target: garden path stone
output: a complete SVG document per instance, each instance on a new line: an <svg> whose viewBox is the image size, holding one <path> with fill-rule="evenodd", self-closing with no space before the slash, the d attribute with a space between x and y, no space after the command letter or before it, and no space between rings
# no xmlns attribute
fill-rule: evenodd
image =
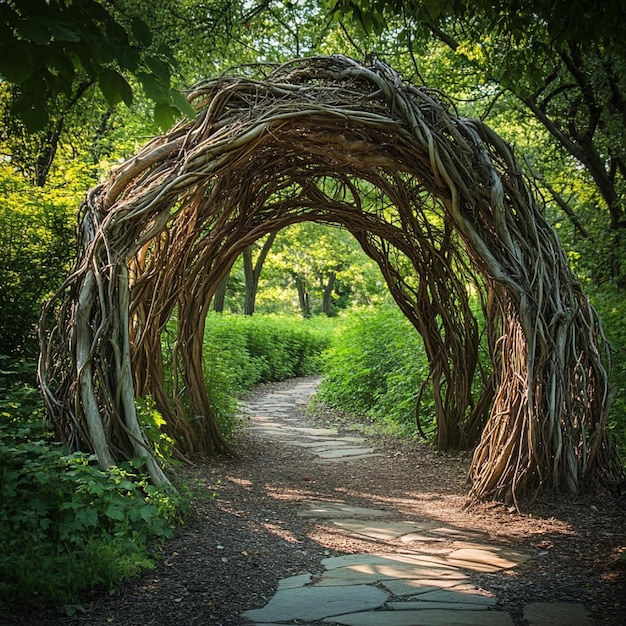
<svg viewBox="0 0 626 626"><path fill-rule="evenodd" d="M440 589L454 589L461 587L470 582L470 578L464 577L453 579L431 578L409 579L397 579L387 580L382 582L383 586L390 591L393 595L398 597L409 596L413 599L422 593L426 593Z"/></svg>
<svg viewBox="0 0 626 626"><path fill-rule="evenodd" d="M444 602L450 604L462 603L467 604L478 604L482 606L495 606L496 600L494 597L477 593L475 588L468 585L459 585L455 587L447 590L434 590L425 592L409 598L409 601L430 602Z"/></svg>
<svg viewBox="0 0 626 626"><path fill-rule="evenodd" d="M584 605L575 603L531 603L524 607L523 615L529 626L592 626L596 623L590 616Z"/></svg>
<svg viewBox="0 0 626 626"><path fill-rule="evenodd" d="M325 623L339 624L347 626L513 626L514 624L510 615L506 612L486 611L471 611L436 609L430 610L388 611L383 613L375 612L349 614L323 620Z"/></svg>
<svg viewBox="0 0 626 626"><path fill-rule="evenodd" d="M350 518L358 516L367 519L375 517L384 517L390 515L389 512L378 509L347 505L343 503L321 502L316 502L308 505L308 509L305 509L298 512L298 516L322 519L333 519Z"/></svg>
<svg viewBox="0 0 626 626"><path fill-rule="evenodd" d="M351 455L345 455L337 456L333 458L320 458L313 461L320 464L326 464L331 463L351 461L357 461L370 458L383 456L384 455L373 453L363 453L365 454Z"/></svg>
<svg viewBox="0 0 626 626"><path fill-rule="evenodd" d="M386 604L387 608L398 611L406 610L410 610L414 611L440 609L460 611L482 611L486 610L490 607L485 604L473 603L469 602L453 601L446 602L426 601L419 600L415 601L408 600L401 602L390 602Z"/></svg>
<svg viewBox="0 0 626 626"><path fill-rule="evenodd" d="M336 459L344 457L350 457L368 455L374 452L374 448L339 448L335 449L316 451L321 458L328 459Z"/></svg>
<svg viewBox="0 0 626 626"><path fill-rule="evenodd" d="M372 507L352 505L348 500L332 500L300 503L299 516L323 520L352 535L380 542L381 551L370 554L350 554L322 559L319 572L300 574L281 580L275 594L264 607L248 610L242 614L257 626L283 626L289 623L307 626L307 621L349 626L514 626L510 613L496 609L497 600L471 584L470 573L492 573L517 567L529 559L530 555L491 544L486 533L473 529L442 525L441 522L419 519L392 519L395 513ZM256 435L274 440L275 444L301 448L303 454L313 454L317 463L357 463L362 460L381 455L362 437L340 436L336 428L312 428L292 410L296 406L303 407L317 388L317 378L295 382L288 391L271 391L242 405L249 422L247 429ZM594 623L583 605L562 603L533 603L525 606L523 616L529 626L590 626ZM398 539L407 546L404 552L386 546Z"/></svg>
<svg viewBox="0 0 626 626"><path fill-rule="evenodd" d="M425 526L418 523L402 522L374 521L370 521L355 519L348 519L344 520L334 520L333 523L340 528L348 531L353 534L367 537L375 539L394 539L423 529Z"/></svg>
<svg viewBox="0 0 626 626"><path fill-rule="evenodd" d="M253 621L276 622L298 620L318 620L347 613L366 611L378 608L384 605L388 598L387 594L376 587L368 585L354 585L345 588L333 587L329 588L319 587L306 587L287 589L279 589L275 595L263 608L246 611L243 615Z"/></svg>

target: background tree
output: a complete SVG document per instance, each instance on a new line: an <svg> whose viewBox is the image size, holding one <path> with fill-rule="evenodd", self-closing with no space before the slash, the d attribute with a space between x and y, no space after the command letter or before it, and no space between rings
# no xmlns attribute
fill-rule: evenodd
<svg viewBox="0 0 626 626"><path fill-rule="evenodd" d="M280 231L266 264L261 280L260 307L264 310L271 306L276 311L279 306L284 310L293 310L295 306L306 317L314 313L322 313L330 316L336 314L338 310L351 306L367 304L381 297L386 290L380 271L364 253L352 235L342 229L304 221Z"/></svg>
<svg viewBox="0 0 626 626"><path fill-rule="evenodd" d="M481 115L489 117L495 102L510 93L524 106L524 113L539 122L566 157L566 169L583 166L588 180L595 188L595 197L585 206L603 226L592 244L596 251L601 247L603 261L594 264L593 278L597 281L614 279L620 287L625 286L623 231L626 227L624 194L626 173L624 123L626 111L626 9L622 3L614 0L598 6L580 2L574 7L571 2L536 0L521 7L511 2L453 0L448 2L425 2L414 0L392 3L385 0L371 3L359 0L340 0L331 6L336 15L350 16L369 36L376 35L384 42L393 34L406 54L415 56L416 48L433 39L448 47L457 61L461 60L473 83L488 96ZM554 190L549 171L540 172L548 193ZM445 89L450 83L433 84ZM457 95L458 91L453 88L445 91ZM533 166L540 170L542 160ZM555 195L557 205L563 196Z"/></svg>
<svg viewBox="0 0 626 626"><path fill-rule="evenodd" d="M259 280L265 261L278 232L273 232L266 236L261 244L257 243L247 246L244 250L242 254L245 282L245 290L243 312L246 315L253 315L255 310ZM257 251L256 258L254 258L255 248Z"/></svg>

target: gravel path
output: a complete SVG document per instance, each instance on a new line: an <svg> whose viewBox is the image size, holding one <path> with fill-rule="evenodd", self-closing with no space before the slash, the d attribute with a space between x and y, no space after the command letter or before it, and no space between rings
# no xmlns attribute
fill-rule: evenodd
<svg viewBox="0 0 626 626"><path fill-rule="evenodd" d="M239 459L210 459L178 473L196 494L192 515L184 529L162 548L157 568L109 593L95 593L81 600L86 612L69 617L61 610L0 617L0 624L32 626L72 625L167 626L243 626L251 623L240 614L265 606L274 595L280 580L306 572L319 572L323 559L350 554L406 551L406 544L398 537L375 538L356 535L326 519L297 514L317 501L384 510L392 521L409 523L418 519L475 531L497 546L530 554L530 560L515 570L470 573L471 584L497 599L497 608L509 611L516 626L524 626L523 605L539 602L583 603L599 625L616 626L626 623L626 561L618 560L619 549L626 547L626 501L591 500L545 504L523 514L493 502L467 510L463 507L468 456L436 454L425 444L364 435L347 417L319 406L314 418L305 414L303 397L289 397L289 390L302 383L313 387L318 379L310 378L257 388L246 400L250 419L268 393L279 391L283 399L276 411L276 422L302 428L336 428L338 436L365 438L358 446L374 449L376 456L343 462L325 461L313 448L271 436L271 419L260 428L252 419L238 437ZM442 551L450 548L454 537L440 542Z"/></svg>

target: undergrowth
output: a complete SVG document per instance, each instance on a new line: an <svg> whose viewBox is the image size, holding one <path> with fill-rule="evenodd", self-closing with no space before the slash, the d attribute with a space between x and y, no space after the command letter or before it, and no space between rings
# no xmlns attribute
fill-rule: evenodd
<svg viewBox="0 0 626 626"><path fill-rule="evenodd" d="M256 384L280 381L296 377L314 374L321 372L321 355L330 343L330 329L332 322L323 317L308 319L293 316L261 315L248 316L219 313L212 313L207 319L203 355L203 363L206 387L222 432L229 437L236 428L236 398Z"/></svg>
<svg viewBox="0 0 626 626"><path fill-rule="evenodd" d="M587 286L591 301L601 316L603 328L612 350L611 384L614 395L614 399L609 414L609 423L621 453L622 461L626 464L626 300L622 292L618 289L605 286L602 290Z"/></svg>
<svg viewBox="0 0 626 626"><path fill-rule="evenodd" d="M377 429L391 433L417 437L416 406L418 391L422 382L428 375L428 363L420 336L410 323L396 307L386 306L381 308L352 312L343 317L335 332L331 347L325 352L323 370L324 376L317 395L318 400L349 413L370 418ZM427 435L432 435L435 428L432 396L425 392L420 405L420 424Z"/></svg>
<svg viewBox="0 0 626 626"><path fill-rule="evenodd" d="M23 376L25 368L8 367L6 361L0 376L0 547L0 605L32 606L60 603L68 605L68 612L76 611L81 590L97 588L111 589L141 571L155 566L154 549L158 543L169 537L184 515L187 500L184 493L164 490L150 485L142 471L143 460L137 459L128 464L104 470L97 466L94 456L69 452L54 440L43 424L43 406L38 392Z"/></svg>

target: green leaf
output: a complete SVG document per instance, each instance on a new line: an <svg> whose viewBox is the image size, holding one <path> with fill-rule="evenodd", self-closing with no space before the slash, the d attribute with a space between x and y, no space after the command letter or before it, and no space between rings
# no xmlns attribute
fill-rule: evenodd
<svg viewBox="0 0 626 626"><path fill-rule="evenodd" d="M21 20L17 26L17 30L23 38L31 41L37 44L45 44L49 42L51 35L49 27L41 20L36 17L32 16L27 19Z"/></svg>
<svg viewBox="0 0 626 626"><path fill-rule="evenodd" d="M442 0L424 0L424 7L431 22L435 23L441 14L444 8L445 4Z"/></svg>
<svg viewBox="0 0 626 626"><path fill-rule="evenodd" d="M125 519L125 513L123 507L115 504L111 504L106 510L106 515L111 519L122 521Z"/></svg>
<svg viewBox="0 0 626 626"><path fill-rule="evenodd" d="M108 20L107 19L106 28L107 41L111 43L116 47L129 47L129 43L128 36L123 27L112 18Z"/></svg>
<svg viewBox="0 0 626 626"><path fill-rule="evenodd" d="M67 55L58 53L57 51L50 49L46 57L46 65L51 71L61 76L67 81L71 83L74 79L75 71L74 65L71 60Z"/></svg>
<svg viewBox="0 0 626 626"><path fill-rule="evenodd" d="M171 104L171 97L169 88L167 87L153 75L143 72L139 72L137 76L141 82L145 95L156 103L163 104Z"/></svg>
<svg viewBox="0 0 626 626"><path fill-rule="evenodd" d="M149 55L145 57L145 61L150 70L164 83L169 85L170 77L170 70L167 64L157 57Z"/></svg>
<svg viewBox="0 0 626 626"><path fill-rule="evenodd" d="M195 110L189 103L183 94L179 90L172 89L171 92L173 103L177 107L179 111L191 119L195 118L196 114Z"/></svg>
<svg viewBox="0 0 626 626"><path fill-rule="evenodd" d="M154 114L155 121L161 131L166 132L173 124L179 114L179 110L169 104L159 103L155 103Z"/></svg>
<svg viewBox="0 0 626 626"><path fill-rule="evenodd" d="M99 86L105 98L112 107L122 101L129 107L132 103L132 90L126 79L117 72L109 68L103 68L99 74L98 81Z"/></svg>
<svg viewBox="0 0 626 626"><path fill-rule="evenodd" d="M98 521L98 514L96 509L91 508L81 510L77 516L80 520L85 526L95 526Z"/></svg>
<svg viewBox="0 0 626 626"><path fill-rule="evenodd" d="M33 65L30 54L31 47L21 42L0 43L0 75L10 82L20 84L33 73Z"/></svg>
<svg viewBox="0 0 626 626"><path fill-rule="evenodd" d="M132 21L131 26L133 34L137 41L142 45L146 47L150 45L152 41L152 34L150 29L144 21L139 18L134 17Z"/></svg>
<svg viewBox="0 0 626 626"><path fill-rule="evenodd" d="M31 103L33 102L26 102L26 99L22 97L15 102L12 109L22 121L29 132L34 132L44 129L48 123L49 119L48 111L45 106L45 102Z"/></svg>
<svg viewBox="0 0 626 626"><path fill-rule="evenodd" d="M54 20L50 20L47 24L50 32L54 39L58 41L75 42L81 41L80 35L68 24L63 21Z"/></svg>

